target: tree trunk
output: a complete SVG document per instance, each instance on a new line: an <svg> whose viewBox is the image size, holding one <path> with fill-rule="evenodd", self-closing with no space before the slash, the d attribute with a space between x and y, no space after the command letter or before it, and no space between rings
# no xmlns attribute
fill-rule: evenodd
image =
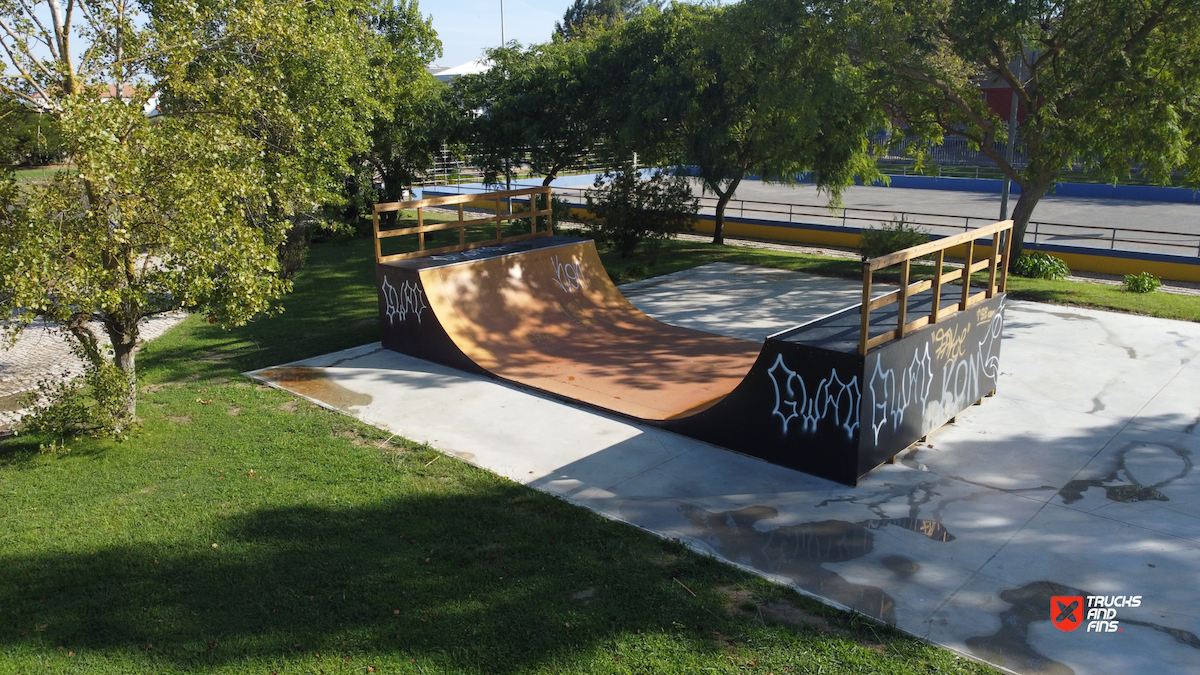
<svg viewBox="0 0 1200 675"><path fill-rule="evenodd" d="M1013 211L1012 218L1014 222L1010 257L1008 261L1010 270L1012 263L1022 254L1025 233L1033 211L1037 203L1046 193L1053 182L1053 178L1044 177L1028 183L1023 189Z"/></svg>
<svg viewBox="0 0 1200 675"><path fill-rule="evenodd" d="M113 411L119 413L119 432L129 429L136 416L136 384L135 357L138 338L137 321L133 322L131 327L125 323L119 324L106 321L106 328L114 351L113 364L124 374L127 388L123 411Z"/></svg>
<svg viewBox="0 0 1200 675"><path fill-rule="evenodd" d="M723 245L724 242L723 237L724 215L726 207L733 196L737 187L744 176L744 172L732 180L724 192L711 185L709 186L718 197L718 202L715 209L714 226L714 238L712 243L718 245Z"/></svg>

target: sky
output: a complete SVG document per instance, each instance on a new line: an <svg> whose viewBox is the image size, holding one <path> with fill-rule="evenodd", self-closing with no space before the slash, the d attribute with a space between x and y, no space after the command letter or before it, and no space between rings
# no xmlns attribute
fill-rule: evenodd
<svg viewBox="0 0 1200 675"><path fill-rule="evenodd" d="M441 66L452 67L483 56L483 49L501 45L501 2L503 2L504 26L504 40L516 40L523 44L528 44L548 41L553 33L555 22L561 19L573 0L417 0L421 13L432 18L433 26L443 44L443 56L435 62Z"/></svg>

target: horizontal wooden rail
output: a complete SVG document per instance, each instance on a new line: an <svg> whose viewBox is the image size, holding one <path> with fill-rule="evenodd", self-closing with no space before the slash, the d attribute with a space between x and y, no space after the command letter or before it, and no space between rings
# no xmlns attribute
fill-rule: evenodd
<svg viewBox="0 0 1200 675"><path fill-rule="evenodd" d="M373 210L373 225L377 263L472 249L493 245L552 235L554 230L553 214L551 206L551 187L541 187L476 194L467 194L408 201L376 204ZM387 238L413 234L417 235L417 251L383 256L381 240ZM380 229L380 214L414 209L417 214L417 226ZM424 212L426 208L457 204L457 221L424 224ZM426 233L441 231L457 228L459 235L459 244L427 249L425 239ZM495 215L465 220L463 204L478 201L494 202ZM466 237L466 227L495 224L496 234L494 239L468 243ZM531 231L525 234L505 236L503 232L504 223L524 219L530 219ZM524 212L502 211L502 205L515 197L529 197L530 210ZM545 208L538 209L538 195L544 195ZM544 216L547 228L539 230L538 222Z"/></svg>
<svg viewBox="0 0 1200 675"><path fill-rule="evenodd" d="M909 333L930 324L935 324L949 316L1006 290L1008 261L1010 256L1013 221L1006 220L967 232L944 238L875 258L863 261L863 298L860 310L861 323L858 351L864 355L872 348L895 339L900 339ZM870 311L894 303L898 303L896 328L870 337ZM875 297L871 296L874 272L895 265L900 265L900 286L897 290ZM909 297L932 289L931 312L910 321L906 315ZM914 259L934 255L934 279L910 282L911 263ZM946 250L965 245L964 267L948 273L943 272ZM960 281L961 291L958 301L943 309L941 304L942 286L955 281ZM970 275L988 269L987 289L971 295ZM992 240L988 256L976 261L976 241L988 237Z"/></svg>

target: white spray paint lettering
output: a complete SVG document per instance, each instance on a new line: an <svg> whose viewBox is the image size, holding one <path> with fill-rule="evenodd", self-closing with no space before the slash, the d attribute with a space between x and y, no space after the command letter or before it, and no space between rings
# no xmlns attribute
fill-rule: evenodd
<svg viewBox="0 0 1200 675"><path fill-rule="evenodd" d="M561 289L567 292L572 292L576 290L582 289L582 281L580 277L579 263L559 263L557 254L551 258L556 277L554 281Z"/></svg>
<svg viewBox="0 0 1200 675"><path fill-rule="evenodd" d="M428 307L425 302L423 292L419 286L406 280L399 288L393 287L385 276L381 288L385 301L385 312L390 324L394 324L396 320L403 321L410 315L414 316L421 324L421 312Z"/></svg>
<svg viewBox="0 0 1200 675"><path fill-rule="evenodd" d="M826 378L821 379L810 398L803 378L785 365L782 354L778 354L775 362L768 370L775 393L775 403L772 414L782 419L782 431L786 436L791 420L799 418L802 432L815 432L819 421L829 416L852 437L859 424L859 403L861 396L857 376L853 376L848 382L843 382L835 370Z"/></svg>
<svg viewBox="0 0 1200 675"><path fill-rule="evenodd" d="M917 413L921 415L921 432L927 433L988 393L980 388L980 373L992 383L993 389L999 374L999 346L1003 325L1004 300L996 311L989 315L986 333L971 352L959 346L966 337L950 331L936 332L932 335L938 355L957 353L957 357L948 360L942 370L940 396L930 399L930 392L933 376L929 340L915 349L912 362L898 377L893 369L883 370L880 358L877 354L868 387L871 395L872 425L875 445L879 443L879 434L890 419L894 431L898 430L910 406L918 405Z"/></svg>

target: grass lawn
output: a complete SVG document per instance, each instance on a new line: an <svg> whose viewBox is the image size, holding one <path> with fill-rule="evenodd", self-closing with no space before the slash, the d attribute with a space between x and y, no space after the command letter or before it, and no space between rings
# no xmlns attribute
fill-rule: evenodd
<svg viewBox="0 0 1200 675"><path fill-rule="evenodd" d="M769 267L858 280L862 278L861 262L853 259L834 258L764 249L729 246L717 247L707 243L675 240L664 243L661 263L650 270L642 259L622 259L611 252L603 252L601 257L614 280L620 283L663 274L717 261ZM1169 294L1159 291L1146 294L1129 293L1123 287L1077 282L1030 279L1009 275L1008 292L1009 298L1191 321L1200 321L1200 297ZM899 273L895 268L875 275L877 281L898 283ZM932 268L915 265L912 274L912 280L932 277ZM982 285L986 283L987 275L985 271L974 274L972 279Z"/></svg>
<svg viewBox="0 0 1200 675"><path fill-rule="evenodd" d="M42 183L50 181L63 168L58 166L47 166L24 169L19 169L15 171L15 175L18 182L31 183Z"/></svg>
<svg viewBox="0 0 1200 675"><path fill-rule="evenodd" d="M140 434L124 444L83 438L52 447L48 438L21 436L0 441L0 673L593 673L977 673L993 671L888 628L836 611L673 543L598 516L280 392L253 384L237 373L378 340L370 240L316 245L281 313L228 332L195 315L141 352ZM628 279L718 260L855 276L856 262L673 241L654 270L603 255L616 277ZM1070 300L1073 286L1040 289Z"/></svg>

